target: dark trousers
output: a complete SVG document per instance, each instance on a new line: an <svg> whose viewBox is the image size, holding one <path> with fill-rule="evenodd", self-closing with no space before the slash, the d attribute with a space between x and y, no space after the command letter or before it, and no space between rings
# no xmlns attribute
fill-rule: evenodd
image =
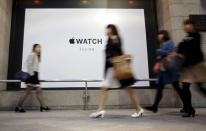
<svg viewBox="0 0 206 131"><path fill-rule="evenodd" d="M192 95L191 97L190 85L192 84L188 83L182 83L183 92L184 102L185 103L183 108L185 109L183 110L187 110L192 108L192 100L191 99Z"/></svg>
<svg viewBox="0 0 206 131"><path fill-rule="evenodd" d="M185 105L184 103L184 109L187 110L194 108L192 106L192 97L190 89L191 83L182 83L183 91L183 96ZM197 87L196 88L200 93L206 97L206 90L203 86L202 83L196 83Z"/></svg>
<svg viewBox="0 0 206 131"><path fill-rule="evenodd" d="M157 87L157 91L154 104L153 107L158 108L159 102L161 101L163 94L163 90L165 86L164 84L158 84ZM182 89L180 87L178 82L173 82L172 85L173 87L176 91L180 97L183 103L184 106L184 101Z"/></svg>

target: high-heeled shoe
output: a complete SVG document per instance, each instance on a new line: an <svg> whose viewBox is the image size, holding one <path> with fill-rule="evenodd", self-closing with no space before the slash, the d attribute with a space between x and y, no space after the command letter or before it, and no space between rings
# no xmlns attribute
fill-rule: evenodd
<svg viewBox="0 0 206 131"><path fill-rule="evenodd" d="M181 116L184 117L192 117L190 116L195 117L195 113L196 113L195 109L191 108L193 109L190 109Z"/></svg>
<svg viewBox="0 0 206 131"><path fill-rule="evenodd" d="M180 113L186 113L188 111L184 108L182 108L181 110L180 108Z"/></svg>
<svg viewBox="0 0 206 131"><path fill-rule="evenodd" d="M144 110L142 109L141 108L139 112L136 112L130 116L133 118L136 118L143 117Z"/></svg>
<svg viewBox="0 0 206 131"><path fill-rule="evenodd" d="M20 107L16 107L15 110L15 112L25 113L26 111L26 110Z"/></svg>
<svg viewBox="0 0 206 131"><path fill-rule="evenodd" d="M40 110L41 112L46 111L50 111L51 110L48 106L46 107L40 107Z"/></svg>
<svg viewBox="0 0 206 131"><path fill-rule="evenodd" d="M103 110L102 111L98 111L91 114L90 117L91 118L104 118L105 112L107 111Z"/></svg>

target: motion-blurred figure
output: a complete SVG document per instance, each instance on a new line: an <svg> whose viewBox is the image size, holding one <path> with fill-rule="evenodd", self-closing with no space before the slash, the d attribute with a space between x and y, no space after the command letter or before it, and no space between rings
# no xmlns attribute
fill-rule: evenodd
<svg viewBox="0 0 206 131"><path fill-rule="evenodd" d="M89 116L92 118L104 117L105 111L104 109L105 101L106 100L109 89L110 88L115 88L115 84L121 86L121 87L126 89L132 101L135 106L136 112L130 116L133 117L138 117L142 116L143 112L144 112L139 103L136 96L131 87L135 82L135 78L131 78L123 80L119 80L117 81L114 76L114 68L112 62L112 58L123 55L121 40L117 29L115 25L110 24L110 25L107 26L107 30L108 40L105 51L106 56L105 69L105 81L104 81L102 86L101 91L99 106L96 112L93 113Z"/></svg>
<svg viewBox="0 0 206 131"><path fill-rule="evenodd" d="M183 100L182 91L179 85L179 81L178 83L179 77L179 73L178 71L170 70L166 68L165 67L163 63L164 59L169 56L169 55L175 51L175 45L173 41L170 38L168 31L164 30L163 30L159 32L157 36L158 40L161 45L159 49L157 49L157 63L154 68L154 72L158 75L157 90L157 91L154 103L152 106L148 107L146 107L146 109L154 112L155 114L158 110L158 106L163 95L163 90L166 84L172 84L173 88L175 89L182 100Z"/></svg>
<svg viewBox="0 0 206 131"><path fill-rule="evenodd" d="M193 107L192 108L191 97L191 93L189 88L192 83L194 83L198 86L197 89L198 89L205 95L206 95L206 91L204 87L203 89L203 83L205 83L206 81L206 67L204 63L204 57L203 53L201 49L201 36L195 23L196 22L194 22L190 20L185 20L183 24L184 31L188 34L187 35L180 43L178 47L178 53L179 53L184 56L183 72L182 70L180 81L182 82L183 92L185 100L185 106L184 110L185 114L182 116L185 117L195 116L195 111Z"/></svg>

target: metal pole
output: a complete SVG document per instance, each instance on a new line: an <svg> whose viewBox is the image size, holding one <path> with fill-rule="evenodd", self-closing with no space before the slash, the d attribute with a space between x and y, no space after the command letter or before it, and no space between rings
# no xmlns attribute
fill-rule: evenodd
<svg viewBox="0 0 206 131"><path fill-rule="evenodd" d="M88 108L88 96L89 98L88 89L88 81L84 81L85 85L85 89L83 97L84 103L84 110L87 110Z"/></svg>
<svg viewBox="0 0 206 131"><path fill-rule="evenodd" d="M85 108L87 111L88 107L88 96L89 98L88 89L88 82L86 80L85 85L85 89L86 101L86 108Z"/></svg>
<svg viewBox="0 0 206 131"><path fill-rule="evenodd" d="M86 80L88 81L82 80L40 80L40 82L88 82L86 84L89 82L100 82L103 80ZM0 83L19 83L23 81L17 80L0 80ZM157 81L157 79L137 79L136 81L138 82L139 81Z"/></svg>
<svg viewBox="0 0 206 131"><path fill-rule="evenodd" d="M22 81L18 80L0 80L0 83L20 83Z"/></svg>

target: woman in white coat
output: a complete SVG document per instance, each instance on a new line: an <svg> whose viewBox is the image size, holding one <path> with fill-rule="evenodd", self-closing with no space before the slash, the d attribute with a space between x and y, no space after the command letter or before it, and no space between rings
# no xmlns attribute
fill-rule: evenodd
<svg viewBox="0 0 206 131"><path fill-rule="evenodd" d="M40 56L41 52L41 48L40 44L34 44L32 49L32 53L28 56L26 63L27 63L27 73L31 76L26 80L26 84L27 86L25 90L18 103L18 104L15 109L16 112L26 112L26 110L22 108L24 102L32 90L35 90L36 92L36 96L40 104L40 111L47 111L51 109L47 106L46 106L44 102L42 90L40 86L40 82L38 77L39 71Z"/></svg>

